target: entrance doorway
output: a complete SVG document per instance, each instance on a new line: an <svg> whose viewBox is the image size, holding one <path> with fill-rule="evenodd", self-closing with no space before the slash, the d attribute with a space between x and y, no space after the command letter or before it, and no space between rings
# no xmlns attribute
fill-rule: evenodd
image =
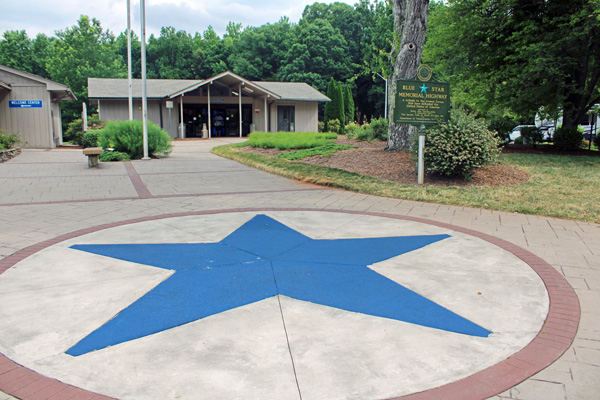
<svg viewBox="0 0 600 400"><path fill-rule="evenodd" d="M277 106L277 121L278 131L295 132L295 106Z"/></svg>
<svg viewBox="0 0 600 400"><path fill-rule="evenodd" d="M184 107L184 122L186 129L186 137L191 138L198 137L202 137L202 130L203 124L206 124L206 128L210 130L211 137L239 137L239 105L221 105L215 106L211 104L211 127L209 127L208 110L207 105L193 104L186 104ZM250 132L250 126L252 123L252 109L251 105L242 105L242 135L247 136Z"/></svg>

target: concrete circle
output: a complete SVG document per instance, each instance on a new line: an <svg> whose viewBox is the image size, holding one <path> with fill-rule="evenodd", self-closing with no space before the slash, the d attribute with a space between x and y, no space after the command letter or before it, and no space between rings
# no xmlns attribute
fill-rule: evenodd
<svg viewBox="0 0 600 400"><path fill-rule="evenodd" d="M552 267L522 249L480 233L430 221L380 214L314 210L262 210L246 209L167 215L107 225L65 235L3 260L5 272L0 275L0 320L0 353L26 368L51 379L54 383L122 399L197 398L199 392L210 393L210 398L297 398L301 394L303 399L346 398L376 399L396 397L438 398L445 393L459 393L461 398L482 398L497 394L542 369L564 352L573 339L563 330L555 334L551 303L561 303L578 316L578 310L565 283L559 281L560 291L554 289L557 277ZM323 306L280 295L134 340L76 357L65 355L65 351L172 275L172 271L81 252L69 247L75 244L211 243L220 241L258 213L266 215L312 239L335 239L447 234L450 238L369 266L369 268L492 332L488 338L475 337ZM12 392L17 396L30 385L25 384ZM500 372L502 377L489 380Z"/></svg>

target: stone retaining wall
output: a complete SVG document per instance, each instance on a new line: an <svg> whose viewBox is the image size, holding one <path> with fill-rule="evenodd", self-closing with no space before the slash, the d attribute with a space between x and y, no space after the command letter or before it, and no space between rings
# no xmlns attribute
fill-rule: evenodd
<svg viewBox="0 0 600 400"><path fill-rule="evenodd" d="M11 148L13 149L4 150L0 150L0 163L7 161L19 154L21 153L21 148Z"/></svg>

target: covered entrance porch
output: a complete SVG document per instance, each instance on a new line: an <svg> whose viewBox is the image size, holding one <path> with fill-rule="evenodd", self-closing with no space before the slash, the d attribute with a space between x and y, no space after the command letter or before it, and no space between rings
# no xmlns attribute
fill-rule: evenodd
<svg viewBox="0 0 600 400"><path fill-rule="evenodd" d="M278 100L280 96L230 72L225 72L212 78L198 83L170 95L169 99L179 105L179 119L178 138L204 137L202 131L207 130L207 137L240 137L247 136L255 126L260 126L264 131L268 130L268 117L269 103Z"/></svg>
<svg viewBox="0 0 600 400"><path fill-rule="evenodd" d="M210 122L208 116L209 114L208 105L196 104L184 104L183 109L184 132L186 138L199 138L203 137L203 129L208 130L210 125L210 137L237 137L248 136L251 131L252 119L252 106L248 104L242 104L241 121L239 109L236 105L230 105L212 106L210 111L211 115ZM241 123L241 136L240 133L240 121Z"/></svg>

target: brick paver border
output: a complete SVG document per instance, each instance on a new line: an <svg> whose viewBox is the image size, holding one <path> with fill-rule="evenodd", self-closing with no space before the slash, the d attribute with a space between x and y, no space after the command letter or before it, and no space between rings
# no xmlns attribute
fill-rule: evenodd
<svg viewBox="0 0 600 400"><path fill-rule="evenodd" d="M550 303L547 317L539 333L529 344L500 363L460 380L425 391L404 396L396 399L408 400L427 400L450 399L474 400L485 399L503 392L523 381L552 364L571 346L577 332L580 318L580 306L575 292L565 278L546 262L528 251L505 240L472 230L445 223L419 218L380 213L327 209L297 208L242 208L238 209L215 210L167 214L127 220L83 229L32 245L0 260L0 275L22 260L39 251L66 240L104 229L136 223L175 217L240 212L297 211L312 211L331 212L375 216L417 222L452 230L479 238L497 246L513 254L529 265L541 278L548 292ZM22 399L29 400L47 399L60 400L74 399L81 400L106 400L111 398L81 389L44 376L20 365L0 353L0 390Z"/></svg>

